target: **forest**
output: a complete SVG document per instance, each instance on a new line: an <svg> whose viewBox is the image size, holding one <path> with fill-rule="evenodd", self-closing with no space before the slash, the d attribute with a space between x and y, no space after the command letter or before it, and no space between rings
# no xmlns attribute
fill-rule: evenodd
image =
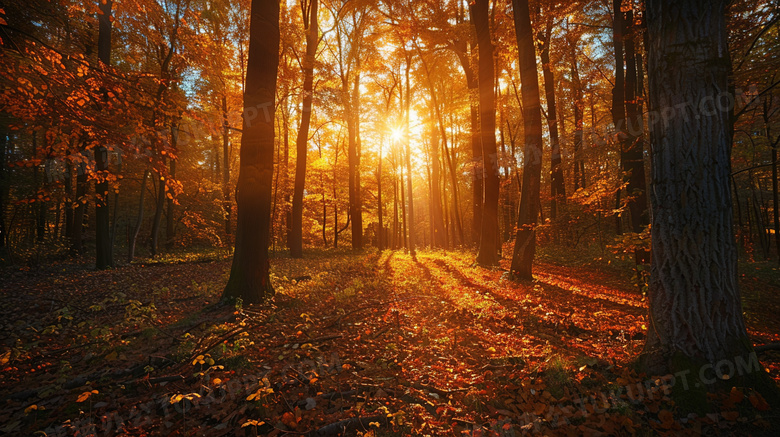
<svg viewBox="0 0 780 437"><path fill-rule="evenodd" d="M776 435L780 430L780 182L780 2L764 0L0 0L0 434L12 436L517 436Z"/></svg>

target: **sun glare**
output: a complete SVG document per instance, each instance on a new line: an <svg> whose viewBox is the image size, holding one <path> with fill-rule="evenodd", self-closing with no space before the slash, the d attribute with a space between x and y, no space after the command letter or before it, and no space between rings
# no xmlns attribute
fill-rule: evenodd
<svg viewBox="0 0 780 437"><path fill-rule="evenodd" d="M403 129L399 127L391 129L391 136L393 141L399 141L402 139L403 135Z"/></svg>

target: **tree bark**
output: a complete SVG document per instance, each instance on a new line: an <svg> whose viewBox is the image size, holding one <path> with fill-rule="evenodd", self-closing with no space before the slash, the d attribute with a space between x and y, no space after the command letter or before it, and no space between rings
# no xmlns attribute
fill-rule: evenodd
<svg viewBox="0 0 780 437"><path fill-rule="evenodd" d="M490 266L497 265L499 260L499 238L498 205L500 184L495 133L495 104L493 47L490 33L489 10L489 0L477 0L470 5L472 19L475 27L479 54L478 75L480 127L483 159L484 163L483 199L479 249L476 261L479 265Z"/></svg>
<svg viewBox="0 0 780 437"><path fill-rule="evenodd" d="M535 250L535 229L539 215L541 170L543 155L541 109L536 59L533 41L533 30L531 26L528 0L513 0L514 18L520 65L522 103L524 114L524 134L525 138L523 179L516 235L510 272L511 277L517 279L532 279L532 266Z"/></svg>
<svg viewBox="0 0 780 437"><path fill-rule="evenodd" d="M153 217L152 226L149 243L150 245L150 253L151 257L155 257L158 252L159 233L162 222L162 216L165 204L166 194L166 186L167 182L166 179L160 171L159 175L158 186L157 184L158 190L156 201L155 213ZM164 166L164 158L161 158L162 163Z"/></svg>
<svg viewBox="0 0 780 437"><path fill-rule="evenodd" d="M223 299L242 299L244 303L260 303L272 296L274 292L270 279L270 266L268 251L270 237L273 167L275 95L279 62L280 30L279 22L280 8L277 0L251 0L250 38L244 98L244 115L241 144L239 177L237 188L238 224L236 232L236 242L230 277L223 293Z"/></svg>
<svg viewBox="0 0 780 437"><path fill-rule="evenodd" d="M71 238L71 248L74 253L79 254L83 253L83 230L86 202L86 188L87 182L86 165L82 162L77 163L76 189L75 200L73 210L73 222Z"/></svg>
<svg viewBox="0 0 780 437"><path fill-rule="evenodd" d="M223 176L222 185L224 219L225 231L227 235L231 235L231 207L229 182L230 178L229 157L229 132L228 115L227 98L226 94L223 94L222 99L223 133L223 165L222 172Z"/></svg>
<svg viewBox="0 0 780 437"><path fill-rule="evenodd" d="M627 193L627 205L630 212L630 222L633 233L641 233L644 227L649 224L646 188L643 147L644 143L643 139L644 123L637 100L636 92L639 79L637 72L635 50L635 33L637 29L633 22L633 13L630 9L625 13L624 26L624 39L626 59L625 89L624 94L625 104L626 126L622 130L625 135L621 142L621 161Z"/></svg>
<svg viewBox="0 0 780 437"><path fill-rule="evenodd" d="M408 209L408 220L404 224L405 233L408 228L408 237L404 236L407 243L407 247L411 256L415 257L415 240L414 211L411 158L410 137L409 138L410 124L410 115L411 91L410 80L411 58L407 53L406 62L405 80L406 82L405 119L405 153L407 193Z"/></svg>
<svg viewBox="0 0 780 437"><path fill-rule="evenodd" d="M0 130L0 250L6 248L8 242L8 238L5 217L6 205L8 201L8 194L10 186L7 180L6 158L8 138L7 134L5 131L5 126L2 126L2 130Z"/></svg>
<svg viewBox="0 0 780 437"><path fill-rule="evenodd" d="M622 151L625 134L623 131L625 124L625 79L623 48L623 33L624 29L623 20L623 14L621 11L622 0L613 0L613 43L615 62L615 81L612 94L612 107L611 111L615 130L614 134L618 144L620 145L621 161L621 179L623 170L622 161L623 155ZM621 213L615 213L616 233L622 235ZM619 189L616 193L616 201L615 210L618 211L621 207L621 193Z"/></svg>
<svg viewBox="0 0 780 437"><path fill-rule="evenodd" d="M578 69L576 53L576 41L569 41L570 49L569 53L570 61L570 69L572 80L572 88L574 100L574 115L575 129L573 135L573 146L574 168L573 172L574 178L574 190L581 188L585 188L585 174L583 152L583 141L584 109L583 88Z"/></svg>
<svg viewBox="0 0 780 437"><path fill-rule="evenodd" d="M731 139L729 125L730 113L727 108L692 113L689 108L699 108L699 103L713 98L715 102L727 92L730 66L724 11L726 0L650 0L646 3L649 38L648 61L650 111L660 111L665 108L687 108L675 116L651 124L652 144L652 179L651 202L654 210L652 228L652 263L649 290L649 312L648 335L641 361L648 373L654 375L688 372L687 408L697 402L706 403L705 392L721 385L752 386L766 394L773 394L769 404L777 400L776 387L761 369L745 329L737 277L737 253L732 225L732 207L729 181ZM748 372L733 373L735 369L752 365Z"/></svg>
<svg viewBox="0 0 780 437"><path fill-rule="evenodd" d="M543 72L545 93L547 104L547 123L550 136L551 156L551 202L550 219L555 220L557 216L557 212L558 204L565 204L566 198L559 138L558 119L556 104L555 87L555 80L550 61L550 49L553 20L552 14L547 17L546 29L541 49L541 59Z"/></svg>
<svg viewBox="0 0 780 437"><path fill-rule="evenodd" d="M168 251L172 250L175 240L174 201L172 193L166 200L167 205L166 218L166 235L165 246ZM171 134L172 142L171 142L173 150L177 151L178 133L178 125L174 123L171 126ZM176 175L176 169L177 159L172 156L169 166L169 174L172 179L175 179Z"/></svg>
<svg viewBox="0 0 780 437"><path fill-rule="evenodd" d="M95 185L96 197L96 269L105 269L114 266L113 249L110 232L109 184L107 180L108 172L108 149L104 146L98 144L95 148L96 170L98 174L97 181ZM101 13L98 17L99 30L98 35L98 58L101 64L110 66L112 24L111 19L112 0L99 3Z"/></svg>
<svg viewBox="0 0 780 437"><path fill-rule="evenodd" d="M304 16L304 26L307 34L306 53L303 63L304 82L303 87L303 97L301 113L301 121L296 140L297 155L296 160L296 172L292 208L292 220L289 244L292 258L302 258L302 247L303 243L302 230L303 198L305 183L309 129L311 118L313 90L313 73L318 37L317 0L310 0L308 7L309 14L306 18L306 2L301 2Z"/></svg>

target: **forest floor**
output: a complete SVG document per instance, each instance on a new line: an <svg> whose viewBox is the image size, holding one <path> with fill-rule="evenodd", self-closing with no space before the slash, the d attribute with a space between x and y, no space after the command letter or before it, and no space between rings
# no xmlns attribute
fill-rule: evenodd
<svg viewBox="0 0 780 437"><path fill-rule="evenodd" d="M343 435L386 436L405 435L506 436L530 434L549 435L772 435L778 427L778 416L758 393L737 389L712 401L718 407L706 415L684 414L667 394L673 377L650 378L635 371L633 364L642 348L647 330L645 299L626 276L594 265L577 267L543 258L535 267L535 281L511 282L504 280L505 268L487 269L472 266L474 253L425 251L413 258L401 251L313 253L300 261L280 256L271 262L276 295L269 305L217 305L229 268L229 259L135 264L107 271L93 271L86 262L47 265L36 269L3 268L0 286L0 435L138 435ZM775 275L743 268L742 288L747 325L754 344L780 342L780 288ZM768 351L758 356L773 378L780 381L780 352Z"/></svg>

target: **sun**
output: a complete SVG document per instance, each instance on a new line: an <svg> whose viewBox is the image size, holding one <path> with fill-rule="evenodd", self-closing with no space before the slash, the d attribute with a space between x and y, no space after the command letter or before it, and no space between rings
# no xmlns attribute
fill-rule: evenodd
<svg viewBox="0 0 780 437"><path fill-rule="evenodd" d="M400 141L402 138L404 133L402 128L401 127L391 128L391 137L393 141Z"/></svg>

